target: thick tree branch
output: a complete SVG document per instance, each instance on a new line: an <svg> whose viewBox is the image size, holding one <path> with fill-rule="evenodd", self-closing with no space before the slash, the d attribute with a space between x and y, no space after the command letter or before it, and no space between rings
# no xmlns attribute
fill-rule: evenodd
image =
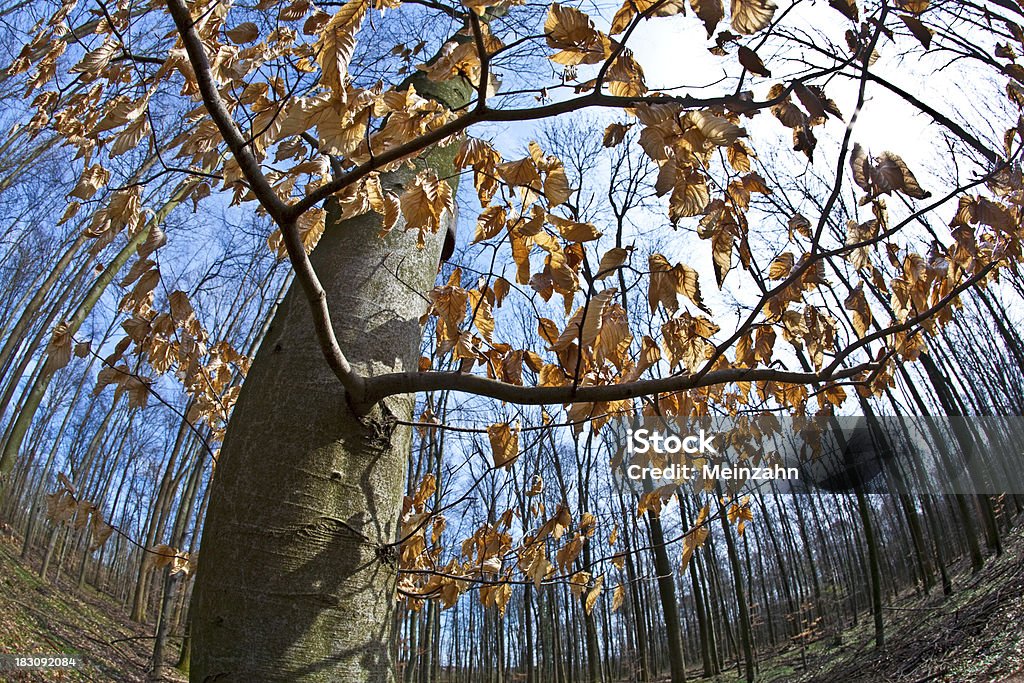
<svg viewBox="0 0 1024 683"><path fill-rule="evenodd" d="M352 367L340 347L333 329L326 294L307 255L296 225L297 213L278 197L259 167L259 163L248 147L245 139L229 112L212 79L210 65L204 46L196 31L190 14L183 0L168 0L168 7L191 63L206 108L236 160L252 191L280 228L283 241L299 282L312 310L312 317L322 351L330 367L345 388L350 400L360 402L364 391L364 380Z"/></svg>
<svg viewBox="0 0 1024 683"><path fill-rule="evenodd" d="M280 225L287 214L287 205L277 195L260 169L258 162L246 145L245 139L230 113L213 80L210 63L204 46L194 27L191 15L183 0L168 0L168 8L185 48L205 106L234 157L253 192L274 220Z"/></svg>
<svg viewBox="0 0 1024 683"><path fill-rule="evenodd" d="M747 112L768 108L786 99L796 84L830 73L831 69L792 81L775 97L760 101L745 101L732 95L701 98L688 95L619 97L593 92L583 96L542 106L518 109L475 109L428 133L376 155L369 161L319 187L304 198L288 207L288 216L294 218L335 193L386 165L413 155L447 138L462 132L474 125L486 122L512 122L545 119L590 108L627 108L642 104L678 104L686 108L705 108L717 106L728 106L738 111Z"/></svg>
<svg viewBox="0 0 1024 683"><path fill-rule="evenodd" d="M769 368L737 368L709 371L710 361L701 372L620 384L580 387L571 384L557 387L533 387L510 384L481 376L454 372L409 372L388 374L368 379L366 398L372 404L389 395L427 391L452 390L475 394L522 405L543 405L578 402L601 402L625 400L647 395L683 391L709 386L745 381L773 381L790 384L811 384L852 378L867 370L879 368L879 363L871 362L848 368L841 368L842 362L854 352L872 342L900 332L908 331L932 317L955 300L960 294L981 281L1000 263L994 259L958 285L931 307L903 321L862 337L839 352L830 364L818 372L794 372Z"/></svg>
<svg viewBox="0 0 1024 683"><path fill-rule="evenodd" d="M575 387L571 385L534 387L511 384L481 376L454 372L408 372L387 374L367 379L367 402L376 402L389 395L427 391L452 390L474 394L522 405L546 405L579 402L602 402L624 400L649 395L683 391L709 386L745 381L773 381L790 384L801 384L850 378L873 367L874 363L866 363L855 367L829 373L795 372L770 368L731 368L709 372L702 375L689 374L610 385Z"/></svg>
<svg viewBox="0 0 1024 683"><path fill-rule="evenodd" d="M475 12L470 12L468 16L478 54L479 64L479 82L477 86L477 99L476 108L482 110L486 109L487 91L490 78L490 57L487 51L480 19Z"/></svg>
<svg viewBox="0 0 1024 683"><path fill-rule="evenodd" d="M985 145L977 138L951 119L936 110L905 90L869 71L865 73L867 79L884 87L921 111L927 114L935 121L946 128L964 142L984 156L991 164L995 165L1002 162L999 154Z"/></svg>

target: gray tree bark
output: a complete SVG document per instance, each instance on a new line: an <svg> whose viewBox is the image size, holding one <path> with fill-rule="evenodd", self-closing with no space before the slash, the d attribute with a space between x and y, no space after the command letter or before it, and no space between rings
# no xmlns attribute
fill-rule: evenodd
<svg viewBox="0 0 1024 683"><path fill-rule="evenodd" d="M192 680L393 682L395 674L390 652L396 579L394 551L411 430L395 421L412 419L413 395L390 396L362 417L353 411L339 382L326 363L315 336L309 305L297 283L283 299L244 384L216 467L192 605ZM337 206L329 204L326 232L310 257L330 302L333 327L355 370L364 376L417 369L425 301L420 295L433 286L447 226L426 238L425 248L417 248L417 234L398 225L386 238L379 237L380 217L373 213L342 221ZM420 162L443 178L453 176L454 145L434 149ZM432 84L430 95L450 105L468 100L468 85ZM383 186L400 194L416 173L406 168L381 177Z"/></svg>

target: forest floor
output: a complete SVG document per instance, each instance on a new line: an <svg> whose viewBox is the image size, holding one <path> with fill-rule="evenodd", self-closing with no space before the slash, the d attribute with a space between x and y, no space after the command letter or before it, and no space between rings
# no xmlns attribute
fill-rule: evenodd
<svg viewBox="0 0 1024 683"><path fill-rule="evenodd" d="M835 634L824 635L805 649L806 667L797 647L761 662L760 681L779 683L988 683L1003 682L1024 683L1024 531L1018 528L1004 538L1004 552L1000 558L989 558L981 571L973 576L966 562L948 568L953 585L953 595L944 596L940 584L927 596L911 592L894 599L892 595L883 596L886 643L880 650L874 647L874 624L870 614L863 614L856 628L847 629L837 638Z"/></svg>
<svg viewBox="0 0 1024 683"><path fill-rule="evenodd" d="M152 627L145 627L130 620L128 614L109 596L87 587L84 596L65 575L57 586L38 577L39 559L30 565L20 559L20 542L9 534L1 534L0 539L0 654L75 655L81 659L80 669L0 671L0 681L146 681L152 655L153 639ZM173 669L174 661L169 661L170 675L164 680L185 681L186 677ZM171 639L168 656L176 659L180 640Z"/></svg>
<svg viewBox="0 0 1024 683"><path fill-rule="evenodd" d="M1024 682L1024 530L1018 529L1005 538L1003 557L988 560L982 571L972 576L967 566L950 567L955 592L946 598L938 586L927 597L910 593L895 598L885 596L886 647L879 649L873 647L873 622L869 614L863 614L857 626L837 634L821 634L801 652L794 645L759 663L759 681L775 683L913 683ZM145 681L150 664L153 630L131 622L124 610L108 596L88 588L84 597L66 579L56 586L39 578L34 565L28 566L18 555L19 545L11 535L0 535L0 653L75 654L83 659L81 669L14 672L0 671L1 681ZM739 681L734 669L715 678L716 683ZM169 661L171 681L185 681ZM177 641L171 641L169 657L177 656ZM701 680L696 671L689 679Z"/></svg>

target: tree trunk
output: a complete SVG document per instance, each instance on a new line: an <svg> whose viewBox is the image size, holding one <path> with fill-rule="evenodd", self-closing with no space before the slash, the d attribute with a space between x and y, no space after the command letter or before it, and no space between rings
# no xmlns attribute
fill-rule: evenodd
<svg viewBox="0 0 1024 683"><path fill-rule="evenodd" d="M697 571L698 561L692 557L687 567L694 599L698 627L703 674L705 678L711 677L714 673L709 633L709 618L703 596L703 590ZM677 497L680 509L682 528L689 529L691 524L687 505L683 494L679 490Z"/></svg>
<svg viewBox="0 0 1024 683"><path fill-rule="evenodd" d="M327 366L314 335L309 305L300 287L294 285L282 303L243 386L217 466L200 553L200 566L192 604L192 680L342 680L355 683L395 680L390 648L396 576L394 546L406 463L411 441L411 430L394 422L411 420L414 396L392 396L359 418L350 407L340 383ZM424 302L417 294L434 285L445 227L426 238L426 248L417 249L415 233L399 227L380 239L380 218L374 213L341 222L336 205L329 206L326 232L311 256L329 300L334 328L355 369L367 375L417 368ZM454 145L432 151L426 161L442 178L451 176ZM381 178L385 188L398 191L415 176L404 169Z"/></svg>
<svg viewBox="0 0 1024 683"><path fill-rule="evenodd" d="M144 243L155 226L159 226L171 212L186 196L195 181L188 181L176 190L144 228L129 238L126 244L110 261L66 321L68 325L67 334L74 336L121 269L136 252L137 248ZM14 465L24 438L54 374L51 363L47 357L44 363L42 372L33 383L23 406L15 419L9 436L0 455L0 477L9 474Z"/></svg>
<svg viewBox="0 0 1024 683"><path fill-rule="evenodd" d="M755 679L755 665L753 650L749 610L747 599L744 589L738 556L735 546L735 541L732 535L732 530L727 522L724 508L719 516L723 535L725 541L733 579L737 602L742 651L744 660L745 679L747 683L752 683ZM719 483L718 488L719 495L722 496L722 489Z"/></svg>
<svg viewBox="0 0 1024 683"><path fill-rule="evenodd" d="M876 649L884 646L885 642L884 623L882 611L882 598L879 550L873 523L871 519L870 505L865 494L857 487L855 491L857 506L864 534L864 542L867 547L870 577L870 587L874 625L874 639Z"/></svg>
<svg viewBox="0 0 1024 683"><path fill-rule="evenodd" d="M685 662L682 650L682 638L677 601L676 600L674 578L674 569L669 562L660 519L649 511L648 517L652 550L659 594L664 617L669 659L670 675L672 683L686 683Z"/></svg>

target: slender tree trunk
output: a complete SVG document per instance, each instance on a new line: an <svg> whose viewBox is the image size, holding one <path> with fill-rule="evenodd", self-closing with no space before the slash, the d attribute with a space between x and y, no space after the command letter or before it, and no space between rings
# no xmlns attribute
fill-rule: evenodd
<svg viewBox="0 0 1024 683"><path fill-rule="evenodd" d="M695 608L698 626L703 676L708 677L713 676L714 670L709 633L709 618L703 595L703 590L698 575L697 568L698 562L696 558L691 557L688 568L692 591L694 596ZM689 515L682 492L678 492L677 497L680 508L682 526L685 530L690 528Z"/></svg>
<svg viewBox="0 0 1024 683"><path fill-rule="evenodd" d="M77 256L86 237L83 230L79 237L68 247L43 282L34 287L32 297L25 305L20 316L10 332L0 351L0 367L4 367L22 341L22 337L28 332L30 326L43 306L50 291L65 272L74 257Z"/></svg>
<svg viewBox="0 0 1024 683"><path fill-rule="evenodd" d="M875 646L879 648L883 647L885 640L881 590L880 561L877 538L870 512L870 505L865 494L861 491L860 487L856 487L855 492L858 510L864 534L864 541L867 547L872 605L872 610L874 621Z"/></svg>
<svg viewBox="0 0 1024 683"><path fill-rule="evenodd" d="M675 571L669 562L660 519L652 513L648 513L652 551L659 593L665 624L665 629L668 645L669 664L672 683L686 683L685 662L682 650L682 642L678 606L675 593L674 575Z"/></svg>
<svg viewBox="0 0 1024 683"><path fill-rule="evenodd" d="M727 522L724 509L720 515L720 520L723 536L726 542L727 553L730 563L738 607L741 644L743 654L746 683L753 683L755 676L755 668L749 610L740 569L740 564L735 546L735 540L732 535L732 530ZM718 489L719 495L723 494L720 484Z"/></svg>
<svg viewBox="0 0 1024 683"><path fill-rule="evenodd" d="M160 225L177 205L183 200L195 181L189 181L175 192L144 228L134 235L108 264L68 319L68 334L74 335L78 330L118 273L136 251L137 247L143 244L154 226ZM12 469L24 438L53 376L52 363L47 359L41 373L34 383L23 406L14 422L0 458L0 477L8 474ZM4 494L0 488L0 498Z"/></svg>
<svg viewBox="0 0 1024 683"><path fill-rule="evenodd" d="M167 507L174 495L173 478L173 471L182 450L188 428L187 420L183 420L179 424L177 435L161 477L151 504L146 526L147 530L144 542L145 547L149 548L157 543L157 538L162 534L161 511ZM131 620L145 624L147 615L148 599L148 589L151 582L153 573L143 557L139 563L132 601Z"/></svg>

